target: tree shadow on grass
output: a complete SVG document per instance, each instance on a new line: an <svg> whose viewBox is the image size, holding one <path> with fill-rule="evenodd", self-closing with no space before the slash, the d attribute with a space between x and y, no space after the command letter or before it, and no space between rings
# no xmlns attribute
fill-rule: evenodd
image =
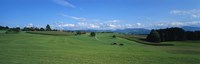
<svg viewBox="0 0 200 64"><path fill-rule="evenodd" d="M125 37L121 36L121 38L122 38L132 41L143 44L147 45L160 46L174 46L174 44L171 44L159 43L147 42L146 39L137 38L133 38Z"/></svg>

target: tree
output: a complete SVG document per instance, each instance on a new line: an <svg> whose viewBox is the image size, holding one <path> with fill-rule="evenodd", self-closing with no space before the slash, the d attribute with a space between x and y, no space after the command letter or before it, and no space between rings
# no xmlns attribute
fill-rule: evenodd
<svg viewBox="0 0 200 64"><path fill-rule="evenodd" d="M159 33L155 30L151 30L150 34L147 36L147 41L156 43L160 43L161 40L160 37Z"/></svg>
<svg viewBox="0 0 200 64"><path fill-rule="evenodd" d="M199 40L200 40L200 31L195 31L196 35L196 39Z"/></svg>
<svg viewBox="0 0 200 64"><path fill-rule="evenodd" d="M5 26L0 26L0 30L8 30L10 28L8 26L4 27Z"/></svg>
<svg viewBox="0 0 200 64"><path fill-rule="evenodd" d="M51 31L52 30L49 24L47 24L46 29L46 31Z"/></svg>
<svg viewBox="0 0 200 64"><path fill-rule="evenodd" d="M77 31L76 34L77 35L81 35L81 31Z"/></svg>
<svg viewBox="0 0 200 64"><path fill-rule="evenodd" d="M116 38L116 36L114 35L111 37Z"/></svg>
<svg viewBox="0 0 200 64"><path fill-rule="evenodd" d="M95 32L91 32L90 35L90 36L94 37L96 35Z"/></svg>
<svg viewBox="0 0 200 64"><path fill-rule="evenodd" d="M6 25L5 29L9 29L8 25L7 27Z"/></svg>
<svg viewBox="0 0 200 64"><path fill-rule="evenodd" d="M38 29L41 31L45 31L45 29L43 28Z"/></svg>
<svg viewBox="0 0 200 64"><path fill-rule="evenodd" d="M200 31L187 31L186 34L186 39L189 40L200 40Z"/></svg>
<svg viewBox="0 0 200 64"><path fill-rule="evenodd" d="M156 30L159 34L160 36L161 42L166 41L176 41L187 40L187 36L191 35L190 34L190 32L186 32L181 28L175 27L171 27L173 28L168 28L164 29ZM189 38L190 40L190 37Z"/></svg>
<svg viewBox="0 0 200 64"><path fill-rule="evenodd" d="M28 31L28 29L29 28L25 27L21 30L24 31Z"/></svg>
<svg viewBox="0 0 200 64"><path fill-rule="evenodd" d="M34 31L39 31L41 30L37 27L33 28L36 30Z"/></svg>

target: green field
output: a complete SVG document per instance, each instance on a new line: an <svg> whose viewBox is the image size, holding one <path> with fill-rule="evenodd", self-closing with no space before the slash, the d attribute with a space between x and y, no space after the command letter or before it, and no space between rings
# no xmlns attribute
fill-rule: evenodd
<svg viewBox="0 0 200 64"><path fill-rule="evenodd" d="M72 35L60 36L46 35L36 34L32 34L24 32L22 32L18 34L4 34L2 30L0 33L0 64L200 64L200 41L194 41L172 42L162 42L165 43L170 43L175 45L173 46L154 46L141 44L136 42L127 40L122 38L112 38L113 33L97 33L96 38L94 37L90 37L89 34L85 34L77 36ZM124 45L122 46L116 45L112 45L110 44L114 42L119 43L123 43Z"/></svg>

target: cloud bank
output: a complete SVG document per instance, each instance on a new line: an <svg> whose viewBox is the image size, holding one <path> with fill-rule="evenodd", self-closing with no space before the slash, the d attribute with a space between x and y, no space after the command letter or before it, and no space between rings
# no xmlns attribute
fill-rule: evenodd
<svg viewBox="0 0 200 64"><path fill-rule="evenodd" d="M174 10L170 11L171 14L178 15L188 15L192 17L193 18L200 18L200 9L194 9L190 10Z"/></svg>
<svg viewBox="0 0 200 64"><path fill-rule="evenodd" d="M171 27L180 27L187 26L200 27L200 20L191 20L183 21L171 20L159 21L146 24L139 22L132 21L136 23L129 24L131 23L126 23L131 21L125 21L117 19L105 20L104 21L97 19L89 19L84 17L80 17L72 16L64 14L60 14L64 17L70 19L72 19L79 22L72 23L68 23L65 21L59 21L59 23L56 23L56 27L58 27L62 29L80 30L88 29L103 30L114 30L119 29L134 28L138 28L155 29ZM179 15L176 17L182 16L186 16L194 18L194 19L199 18L200 18L200 9L193 9L191 10L175 10L169 11L171 15L175 15L173 16Z"/></svg>

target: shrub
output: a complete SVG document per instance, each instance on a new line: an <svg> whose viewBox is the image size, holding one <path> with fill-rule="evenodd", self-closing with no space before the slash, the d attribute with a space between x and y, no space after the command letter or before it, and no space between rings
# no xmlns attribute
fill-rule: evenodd
<svg viewBox="0 0 200 64"><path fill-rule="evenodd" d="M11 28L5 32L6 34L19 33L20 32L20 28Z"/></svg>
<svg viewBox="0 0 200 64"><path fill-rule="evenodd" d="M125 44L120 43L119 46L123 46Z"/></svg>
<svg viewBox="0 0 200 64"><path fill-rule="evenodd" d="M111 45L117 45L117 43L111 43Z"/></svg>
<svg viewBox="0 0 200 64"><path fill-rule="evenodd" d="M77 35L81 35L81 31L77 31L76 34Z"/></svg>
<svg viewBox="0 0 200 64"><path fill-rule="evenodd" d="M96 35L95 32L91 32L90 35L91 36L95 36Z"/></svg>
<svg viewBox="0 0 200 64"><path fill-rule="evenodd" d="M116 38L116 36L114 35L111 37Z"/></svg>

